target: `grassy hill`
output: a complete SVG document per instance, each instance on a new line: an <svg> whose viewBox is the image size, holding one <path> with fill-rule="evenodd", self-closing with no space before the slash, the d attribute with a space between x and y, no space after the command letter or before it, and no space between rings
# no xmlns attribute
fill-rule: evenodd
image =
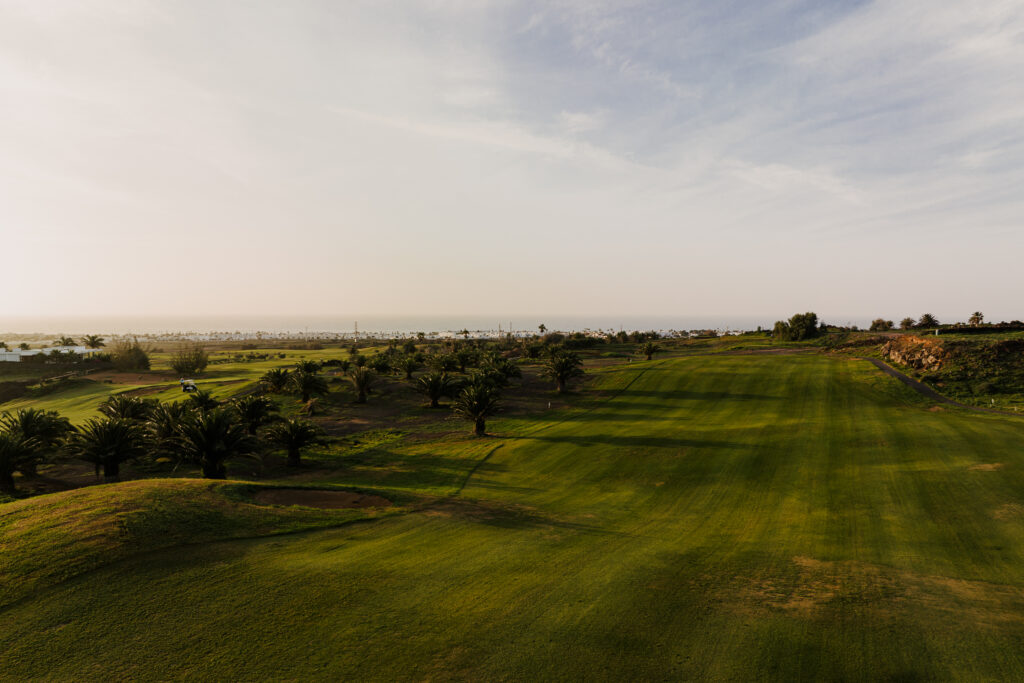
<svg viewBox="0 0 1024 683"><path fill-rule="evenodd" d="M733 355L717 354L604 367L588 398L570 409L510 415L490 425L496 436L478 440L440 434L433 440L403 439L347 455L329 476L334 484L394 484L404 492L428 491L438 499L371 522L295 535L195 543L325 523L322 511L265 507L256 517L233 484L183 483L187 494L159 481L115 485L77 492L89 514L74 513L72 494L46 496L1 507L24 516L0 518L4 557L22 557L20 566L0 568L4 585L20 583L29 566L59 565L78 551L27 529L29 505L47 505L52 519L83 521L72 537L89 537L92 522L134 510L138 537L160 540L125 545L109 535L98 541L124 558L39 591L76 570L32 579L24 598L0 611L0 678L90 678L602 680L644 679L779 680L1004 680L1024 678L1024 421L1008 417L939 410L863 361L810 355ZM186 546L164 530L192 528L193 515L203 533ZM137 487L140 503L114 503Z"/></svg>

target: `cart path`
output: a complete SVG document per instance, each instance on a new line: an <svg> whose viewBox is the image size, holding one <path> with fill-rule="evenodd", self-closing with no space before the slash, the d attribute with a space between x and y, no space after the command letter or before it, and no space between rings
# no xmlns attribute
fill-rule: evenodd
<svg viewBox="0 0 1024 683"><path fill-rule="evenodd" d="M897 379L919 393L937 402L967 409L971 411L1013 416L1019 414L1004 411L969 405L954 400L942 395L929 386L906 375L879 359L868 357L858 357L859 359L868 361L885 373Z"/></svg>

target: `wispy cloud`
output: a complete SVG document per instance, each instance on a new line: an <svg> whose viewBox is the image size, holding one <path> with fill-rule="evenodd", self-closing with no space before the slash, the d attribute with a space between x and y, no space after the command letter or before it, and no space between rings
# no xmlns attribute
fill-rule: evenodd
<svg viewBox="0 0 1024 683"><path fill-rule="evenodd" d="M89 265L112 290L125 275L144 279L183 260L200 260L210 267L162 292L121 292L109 310L201 305L208 311L337 305L305 296L311 286L358 298L368 310L652 310L749 313L763 307L873 313L895 291L919 292L919 281L953 310L993 295L1013 318L1010 296L1020 285L1014 255L1024 248L1024 16L1018 3L600 0L255 1L243 12L228 1L118 3L107 0L60 4L10 0L0 6L0 220L5 230L53 235L46 249L24 242L11 278L30 278L37 262L56 264L51 282L12 303L29 311L63 305L63 292L82 276L81 251L59 235L102 234ZM979 292L936 280L934 273L974 262L990 286ZM899 268L852 290L844 284L879 264L879 246L905 256ZM771 273L751 289L741 278L713 286L722 273ZM247 272L279 272L273 281L247 279ZM164 240L139 260L132 249ZM352 282L379 282L353 292ZM892 305L911 306L909 292Z"/></svg>

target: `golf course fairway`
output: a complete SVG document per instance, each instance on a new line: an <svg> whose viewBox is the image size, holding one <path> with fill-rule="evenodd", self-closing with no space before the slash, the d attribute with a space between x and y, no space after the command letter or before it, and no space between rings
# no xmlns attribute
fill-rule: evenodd
<svg viewBox="0 0 1024 683"><path fill-rule="evenodd" d="M450 462L451 495L428 499L408 512L293 534L199 543L139 553L41 590L0 610L0 678L66 680L179 679L202 680L1024 680L1024 419L940 409L866 362L812 354L690 356L599 368L587 388L602 398L533 416L490 420L486 439L442 438L430 445L424 477L435 483L441 463ZM426 448L400 442L380 451L379 467L385 470L401 450Z"/></svg>

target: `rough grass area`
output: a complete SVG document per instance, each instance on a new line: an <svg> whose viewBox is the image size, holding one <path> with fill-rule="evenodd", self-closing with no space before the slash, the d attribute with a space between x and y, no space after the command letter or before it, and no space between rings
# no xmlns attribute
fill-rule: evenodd
<svg viewBox="0 0 1024 683"><path fill-rule="evenodd" d="M453 433L385 438L298 475L349 487L379 481L379 493L429 491L438 499L368 523L291 535L195 543L324 524L363 511L253 508L231 484L142 482L153 494L118 502L127 485L76 491L88 505L56 494L5 506L22 515L3 522L4 542L18 533L19 570L4 573L3 586L50 582L78 571L49 572L78 553L122 553L123 560L74 577L0 610L0 677L9 679L378 680L1021 680L1024 666L1024 419L951 410L941 412L864 361L803 354L708 354L602 367L588 390L552 410L519 411L495 420L484 440ZM198 529L203 538L166 537L166 529ZM45 505L53 529L24 510ZM163 487L189 486L187 497Z"/></svg>
<svg viewBox="0 0 1024 683"><path fill-rule="evenodd" d="M319 510L268 506L276 501L256 504L251 495L265 490L244 484L185 479L136 481L86 488L0 505L0 608L51 585L125 557L162 548L248 536L262 536L335 525L379 515L378 509ZM281 504L302 505L301 501Z"/></svg>

